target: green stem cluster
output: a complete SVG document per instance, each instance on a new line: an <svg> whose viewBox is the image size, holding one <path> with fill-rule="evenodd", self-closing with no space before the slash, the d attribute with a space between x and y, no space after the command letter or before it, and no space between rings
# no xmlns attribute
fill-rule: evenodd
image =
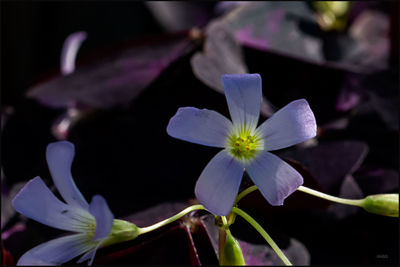
<svg viewBox="0 0 400 267"><path fill-rule="evenodd" d="M282 251L263 228L254 219L241 209L237 208L237 204L242 198L258 189L257 186L253 185L239 193L235 200L232 212L228 215L228 219L224 216L217 216L221 219L222 223L219 227L219 251L220 265L243 265L245 264L242 252L239 244L234 238L230 232L229 225L233 223L236 215L240 216L253 226L268 243L286 265L292 265L289 260ZM346 199L333 196L324 193L302 186L300 186L297 190L331 201L343 204L361 207L371 212L388 216L398 217L398 209L391 207L398 203L398 194L375 195L362 199ZM181 218L190 212L197 210L206 210L204 206L200 205L193 205L183 210L177 214L167 219L147 227L137 228L138 235L144 234L157 229Z"/></svg>
<svg viewBox="0 0 400 267"><path fill-rule="evenodd" d="M271 247L274 250L284 263L285 265L289 266L293 265L291 263L282 251L268 234L261 226L261 225L257 223L254 219L242 210L236 207L233 207L232 212L233 212L240 216L252 225L268 243Z"/></svg>
<svg viewBox="0 0 400 267"><path fill-rule="evenodd" d="M157 223L147 227L139 228L139 235L142 234L144 234L159 228L175 221L186 215L186 214L195 210L205 210L204 206L200 205L193 205L183 210L177 214L169 218Z"/></svg>

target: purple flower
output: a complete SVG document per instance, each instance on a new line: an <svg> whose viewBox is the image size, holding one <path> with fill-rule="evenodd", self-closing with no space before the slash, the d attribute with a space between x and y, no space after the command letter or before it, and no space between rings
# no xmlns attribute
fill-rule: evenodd
<svg viewBox="0 0 400 267"><path fill-rule="evenodd" d="M27 183L15 197L12 204L16 211L32 219L49 226L60 229L75 232L75 234L65 236L46 242L35 247L26 252L18 261L17 265L60 265L84 253L77 263L90 259L89 266L94 258L97 248L107 242L113 225L114 217L109 208L105 200L102 196L98 195L93 196L92 201L89 205L74 183L71 173L71 167L75 151L72 143L65 141L48 144L46 155L48 165L53 181L66 204L58 199L49 189L40 177L35 177Z"/></svg>
<svg viewBox="0 0 400 267"><path fill-rule="evenodd" d="M242 177L245 170L263 195L271 205L282 205L285 198L295 191L303 182L302 176L289 165L268 151L280 149L297 144L316 136L316 123L314 115L305 99L293 101L278 111L266 121L257 128L262 97L261 78L259 74L234 74L221 76L232 122L217 112L205 109L200 110L192 107L179 108L176 114L171 119L167 128L168 134L176 138L191 142L208 146L224 148L210 161L201 174L196 184L195 193L198 200L211 212L217 215L224 216L230 212L239 189Z"/></svg>

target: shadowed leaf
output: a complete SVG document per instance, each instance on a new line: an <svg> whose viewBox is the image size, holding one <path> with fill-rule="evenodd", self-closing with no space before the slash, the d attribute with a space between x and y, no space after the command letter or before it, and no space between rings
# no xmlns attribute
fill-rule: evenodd
<svg viewBox="0 0 400 267"><path fill-rule="evenodd" d="M218 21L213 21L207 28L206 33L207 37L204 45L203 52L196 52L191 59L191 64L193 72L197 78L211 88L215 89L219 92L224 93L224 89L221 78L222 74L234 74L249 73L243 57L242 50L235 37L223 24ZM270 103L264 98L263 99L261 111L265 116L271 116L274 110Z"/></svg>
<svg viewBox="0 0 400 267"><path fill-rule="evenodd" d="M357 141L336 141L338 142L324 143L314 147L303 149L298 149L286 151L281 151L278 155L294 159L306 167L322 187L324 193L339 195L340 187L346 175L353 173L362 163L368 151L368 147L365 143Z"/></svg>
<svg viewBox="0 0 400 267"><path fill-rule="evenodd" d="M389 39L387 33L389 27L388 18L383 14L371 13L361 14L350 27L349 34L337 31L324 31L320 29L315 19L315 14L306 2L284 2L273 1L269 2L252 2L242 5L226 15L223 21L235 34L241 44L256 49L279 54L315 64L356 72L364 73L387 68L389 48Z"/></svg>
<svg viewBox="0 0 400 267"><path fill-rule="evenodd" d="M189 37L187 33L165 36L159 40L140 44L128 49L117 51L108 56L97 61L78 68L71 75L60 76L35 86L28 91L27 96L35 99L39 101L44 105L56 108L68 107L72 103L78 103L97 108L110 108L119 105L125 105L138 95L150 84L173 62L180 57L194 48L194 43Z"/></svg>

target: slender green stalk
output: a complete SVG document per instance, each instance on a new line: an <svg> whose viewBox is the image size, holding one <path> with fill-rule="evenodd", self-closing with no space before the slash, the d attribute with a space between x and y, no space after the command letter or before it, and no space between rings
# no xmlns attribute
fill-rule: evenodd
<svg viewBox="0 0 400 267"><path fill-rule="evenodd" d="M201 205L193 205L183 210L177 214L169 218L157 223L147 227L139 228L139 235L142 234L147 233L154 230L173 222L179 219L184 216L188 213L195 210L205 210L205 208Z"/></svg>
<svg viewBox="0 0 400 267"><path fill-rule="evenodd" d="M331 201L343 204L352 205L361 207L363 202L363 199L356 200L354 199L346 199L332 196L315 190L302 186L300 186L297 190L310 194L314 196L318 197Z"/></svg>
<svg viewBox="0 0 400 267"><path fill-rule="evenodd" d="M301 186L296 190L298 190L302 192L310 194L314 196L318 197L331 201L343 204L352 205L362 207L363 199L346 199L333 196L314 190L307 187ZM235 204L244 197L250 193L253 192L258 189L256 185L254 185L242 191L237 197L235 201Z"/></svg>
<svg viewBox="0 0 400 267"><path fill-rule="evenodd" d="M221 266L224 253L224 249L226 240L226 234L229 229L227 226L227 220L225 216L220 216L223 226L221 227L219 227L219 262Z"/></svg>
<svg viewBox="0 0 400 267"><path fill-rule="evenodd" d="M222 222L224 227L228 229L228 224L227 220L225 216L221 216Z"/></svg>
<svg viewBox="0 0 400 267"><path fill-rule="evenodd" d="M291 263L284 254L281 250L268 234L254 219L242 210L238 208L234 207L233 207L232 211L243 218L244 219L248 222L259 232L281 259L284 263L285 265L289 266L293 265Z"/></svg>
<svg viewBox="0 0 400 267"><path fill-rule="evenodd" d="M223 264L223 260L225 251L224 251L226 239L226 224L227 220L226 220L225 216L221 216L221 219L223 223L223 227L219 227L219 233L218 238L219 242L219 251L218 249L219 255L219 265L222 266ZM224 219L225 217L225 221Z"/></svg>
<svg viewBox="0 0 400 267"><path fill-rule="evenodd" d="M238 195L235 200L234 205L238 203L241 199L250 193L251 193L256 190L258 189L256 185L254 185L244 190L240 193Z"/></svg>

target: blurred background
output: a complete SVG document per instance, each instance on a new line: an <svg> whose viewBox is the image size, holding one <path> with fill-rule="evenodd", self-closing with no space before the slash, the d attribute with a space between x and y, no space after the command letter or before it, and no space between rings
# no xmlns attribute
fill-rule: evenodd
<svg viewBox="0 0 400 267"><path fill-rule="evenodd" d="M45 159L45 150L48 143L60 140L68 140L75 144L76 152L72 172L77 185L88 201L95 193L105 196L115 217L143 218L143 226L194 202L194 185L202 170L218 150L174 139L166 133L167 123L179 107L190 106L215 110L229 117L220 76L225 73L260 73L263 84L262 122L279 109L295 99L304 98L309 102L318 122L318 137L310 141L275 153L301 171L307 186L326 193L347 198L361 198L371 194L398 192L399 37L399 5L397 1L339 2L200 2L56 1L1 1L1 115L2 253L15 261L27 250L61 233L26 218L12 210L11 200L28 180L40 175L55 193ZM398 220L367 213L359 209L331 203L297 192L287 199L283 207L271 207L257 192L244 199L240 206L263 225L279 245L301 264L325 265L336 264L398 265ZM276 264L263 239L239 218L232 227L233 234L244 243L248 264ZM86 36L77 54L75 70L67 75L60 70L61 53L65 39L74 32L85 32ZM154 254L165 250L171 240L157 245ZM160 256L154 264L164 264L175 258ZM140 246L140 240L113 250ZM126 259L125 264L141 264L133 257ZM241 188L249 187L252 183L246 176ZM167 205L139 216L140 212L149 211L158 205ZM202 262L214 263L202 255ZM106 250L98 255L108 255Z"/></svg>

